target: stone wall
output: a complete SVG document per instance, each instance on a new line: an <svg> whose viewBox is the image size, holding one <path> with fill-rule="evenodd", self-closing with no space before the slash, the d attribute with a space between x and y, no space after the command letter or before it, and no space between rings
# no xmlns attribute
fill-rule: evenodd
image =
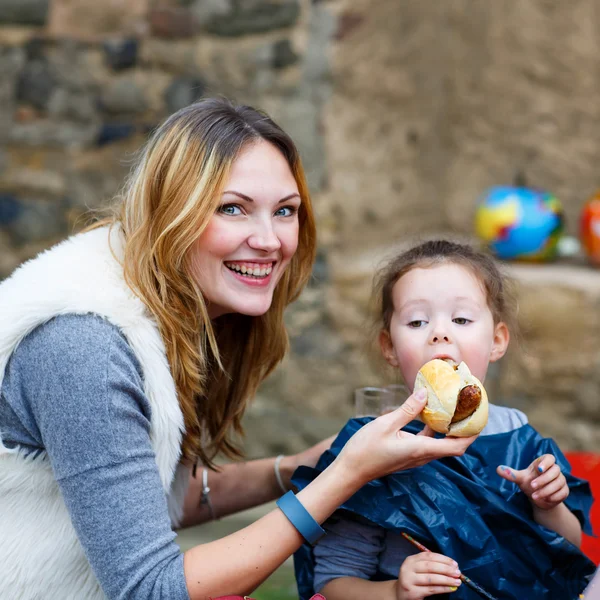
<svg viewBox="0 0 600 600"><path fill-rule="evenodd" d="M442 233L469 235L475 198L491 183L510 182L518 170L532 183L550 189L564 202L569 233L576 233L580 205L600 184L597 170L600 142L598 118L600 19L593 0L556 3L546 0L517 0L511 3L345 0L109 0L0 0L0 243L0 277L6 276L22 261L81 227L88 211L100 209L119 190L135 152L151 128L170 113L204 95L221 94L265 108L295 139L305 162L319 223L320 243L314 281L287 314L292 351L282 366L263 386L247 418L249 453L295 450L337 429L351 413L353 388L393 380L393 374L380 369L370 350L368 296L373 270L400 242ZM585 265L516 267L524 339L490 375L489 385L492 399L526 409L534 425L568 448L600 448L598 295L600 274Z"/></svg>

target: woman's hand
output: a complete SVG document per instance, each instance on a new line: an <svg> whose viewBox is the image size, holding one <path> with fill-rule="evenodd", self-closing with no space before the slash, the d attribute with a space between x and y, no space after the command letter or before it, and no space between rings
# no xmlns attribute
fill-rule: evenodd
<svg viewBox="0 0 600 600"><path fill-rule="evenodd" d="M359 487L372 480L394 472L420 466L438 458L449 456L461 456L477 436L465 438L456 438L446 437L438 440L430 437L433 433L427 426L418 436L400 430L421 413L426 403L426 391L422 389L410 396L399 408L372 421L361 428L347 443L336 460L343 464L346 476L355 482Z"/></svg>
<svg viewBox="0 0 600 600"><path fill-rule="evenodd" d="M443 555L431 552L423 552L407 557L402 564L396 584L396 600L421 600L433 595L453 592L461 585L460 574L457 563L451 559Z"/></svg>

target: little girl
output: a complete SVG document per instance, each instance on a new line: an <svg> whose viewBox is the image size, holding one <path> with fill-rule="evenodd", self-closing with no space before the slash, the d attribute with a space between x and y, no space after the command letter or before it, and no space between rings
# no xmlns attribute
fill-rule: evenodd
<svg viewBox="0 0 600 600"><path fill-rule="evenodd" d="M569 464L553 441L543 438L528 425L526 416L520 411L490 404L488 424L463 457L444 459L370 483L344 505L325 525L327 534L311 552L306 548L296 556L296 569L301 597L307 597L313 586L330 600L376 599L417 600L434 595L452 593L452 599L480 597L459 580L461 571L497 598L529 599L576 598L595 567L579 550L583 523L587 528L591 496L588 484L569 475ZM383 355L411 388L421 365L435 358L464 361L479 380L484 381L489 362L499 361L507 349L514 316L505 280L492 258L465 245L442 240L426 242L401 254L381 272L378 283L381 322L379 340ZM297 470L293 482L301 488L332 461L347 439L369 419L352 419L314 469ZM405 532L435 552L419 552L400 533ZM432 432L415 421L406 429L431 436Z"/></svg>

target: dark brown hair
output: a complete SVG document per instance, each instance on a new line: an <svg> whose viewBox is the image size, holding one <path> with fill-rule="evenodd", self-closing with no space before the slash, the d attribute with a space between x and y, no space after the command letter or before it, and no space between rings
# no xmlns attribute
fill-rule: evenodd
<svg viewBox="0 0 600 600"><path fill-rule="evenodd" d="M470 270L483 286L487 302L494 319L494 323L505 322L512 334L517 335L516 308L512 283L502 271L492 256L469 245L442 239L424 242L400 254L380 270L375 279L375 293L377 293L379 329L389 331L392 315L394 311L392 292L394 286L400 278L414 268L427 268L445 263L460 265Z"/></svg>

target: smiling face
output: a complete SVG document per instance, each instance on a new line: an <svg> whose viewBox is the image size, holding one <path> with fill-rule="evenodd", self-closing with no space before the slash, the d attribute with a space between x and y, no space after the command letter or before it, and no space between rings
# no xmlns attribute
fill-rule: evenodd
<svg viewBox="0 0 600 600"><path fill-rule="evenodd" d="M399 368L406 383L412 388L418 371L425 363L435 358L446 358L458 363L464 361L476 377L483 382L490 361L498 360L506 351L509 339L508 328L501 322L496 324L488 305L484 288L472 271L461 265L452 263L442 263L426 268L413 268L402 276L393 286L393 300L394 310L390 324L390 332L381 332L380 343L384 356L392 366Z"/></svg>
<svg viewBox="0 0 600 600"><path fill-rule="evenodd" d="M221 199L221 204L200 237L192 247L190 256L193 275L204 296L211 319L227 313L239 313L252 316L262 315L270 308L276 286L297 249L299 228L298 213L301 202L297 183L283 154L273 144L260 140L243 149L234 162Z"/></svg>

